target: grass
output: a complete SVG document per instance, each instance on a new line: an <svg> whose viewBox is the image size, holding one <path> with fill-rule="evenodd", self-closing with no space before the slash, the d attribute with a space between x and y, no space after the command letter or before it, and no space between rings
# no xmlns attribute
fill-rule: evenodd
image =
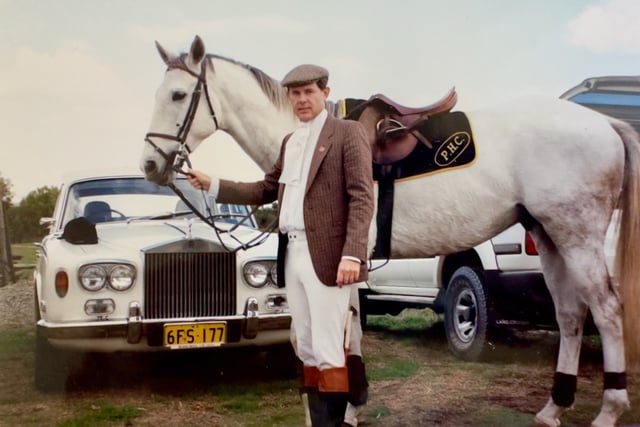
<svg viewBox="0 0 640 427"><path fill-rule="evenodd" d="M0 426L66 427L167 426L284 427L303 424L304 417L295 379L262 375L264 367L251 353L229 352L225 358L215 352L189 357L144 358L140 355L125 359L130 369L115 369L111 366L124 360L115 356L102 364L87 365L105 371L101 376L86 372L88 385L59 394L43 394L33 388L33 330L27 326L14 330L0 328ZM370 385L369 402L363 411L367 426L376 427L391 425L459 425L529 427L534 414L548 399L555 358L554 341L542 334L496 345L496 351L506 353L498 362L461 362L449 354L439 318L428 310L406 310L398 316L370 316L363 344ZM575 408L562 415L563 425L572 426L588 425L598 411L601 401L601 363L588 357L581 369ZM620 425L630 426L640 419L640 403L637 392L639 376L629 376L632 410L621 418ZM116 378L124 372L135 372L140 380L118 383ZM585 347L598 347L599 342L585 339Z"/></svg>
<svg viewBox="0 0 640 427"><path fill-rule="evenodd" d="M433 311L429 309L406 309L396 316L386 315L374 315L368 316L367 321L368 327L373 329L380 328L392 331L416 331L425 330L430 328L437 323L441 321L441 317Z"/></svg>
<svg viewBox="0 0 640 427"><path fill-rule="evenodd" d="M32 328L25 328L27 329L5 330L0 330L0 361L3 361L7 359L23 357L27 353L33 350L33 343L34 337Z"/></svg>
<svg viewBox="0 0 640 427"><path fill-rule="evenodd" d="M254 394L236 394L229 399L223 402L221 406L231 413L241 414L247 412L253 412L259 408L261 399L261 396Z"/></svg>
<svg viewBox="0 0 640 427"><path fill-rule="evenodd" d="M405 359L393 358L387 358L385 361L384 366L374 366L368 370L368 376L371 381L380 381L385 380L407 378L413 376L419 369L419 364L414 361Z"/></svg>
<svg viewBox="0 0 640 427"><path fill-rule="evenodd" d="M25 266L29 267L15 269L15 279L18 280L31 278L33 274L33 270L37 260L37 247L32 243L21 243L17 244L12 244L11 247L12 256L19 259L13 263L15 268L16 265Z"/></svg>
<svg viewBox="0 0 640 427"><path fill-rule="evenodd" d="M91 406L78 414L69 419L57 424L56 427L96 427L118 425L133 425L131 421L140 416L140 411L136 408L129 405L125 405L119 406L111 404L107 402L100 402Z"/></svg>
<svg viewBox="0 0 640 427"><path fill-rule="evenodd" d="M225 410L232 412L232 417L240 425L248 427L258 427L267 426L280 427L304 425L304 418L301 401L298 393L297 382L288 381L286 387L276 384L271 387L256 386L263 390L259 396L252 394L245 394L246 388L235 388L223 398L216 396L215 400L221 402ZM247 417L247 414L257 414L261 416Z"/></svg>
<svg viewBox="0 0 640 427"><path fill-rule="evenodd" d="M365 354L365 361L367 365L367 373L370 381L379 381L412 377L420 367L411 353L400 350L404 346L411 346L422 341L421 337L415 337L416 332L427 330L439 321L439 316L429 309L420 310L414 309L406 309L396 316L387 315L369 316L367 321L369 329L378 330L384 330L399 333L406 336L400 336L397 350L392 355L386 354L379 356L375 354Z"/></svg>
<svg viewBox="0 0 640 427"><path fill-rule="evenodd" d="M12 256L19 257L19 264L28 264L32 265L36 263L37 254L37 250L36 246L32 243L20 243L18 244L12 244L11 246Z"/></svg>
<svg viewBox="0 0 640 427"><path fill-rule="evenodd" d="M505 408L497 408L479 416L476 421L476 427L483 427L506 426L517 427L527 427L531 426L531 415Z"/></svg>

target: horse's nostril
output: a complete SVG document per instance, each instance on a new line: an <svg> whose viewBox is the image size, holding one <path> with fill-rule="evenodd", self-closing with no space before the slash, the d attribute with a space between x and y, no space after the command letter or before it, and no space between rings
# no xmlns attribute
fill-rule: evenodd
<svg viewBox="0 0 640 427"><path fill-rule="evenodd" d="M144 167L144 171L146 174L150 174L156 172L157 168L155 161L151 160L149 160L145 162Z"/></svg>

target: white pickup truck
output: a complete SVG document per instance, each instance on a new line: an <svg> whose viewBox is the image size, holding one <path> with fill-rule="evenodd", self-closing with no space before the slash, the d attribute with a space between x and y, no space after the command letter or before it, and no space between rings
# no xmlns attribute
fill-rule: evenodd
<svg viewBox="0 0 640 427"><path fill-rule="evenodd" d="M366 328L366 314L397 314L405 308L431 308L438 313L443 313L445 330L450 349L457 357L476 360L488 347L488 338L491 331L502 326L537 328L556 328L554 307L545 284L535 246L523 227L516 224L493 238L465 252L431 258L391 260L383 267L371 272L369 281L360 288L361 321ZM607 76L587 79L580 84L564 93L561 97L629 122L640 132L640 77ZM614 227L610 227L605 248L611 271L616 239ZM373 268L379 266L384 261L373 261Z"/></svg>
<svg viewBox="0 0 640 427"><path fill-rule="evenodd" d="M444 314L445 330L450 348L456 356L466 359L474 359L480 356L486 347L489 333L494 327L502 325L530 327L555 327L554 307L545 284L535 246L523 227L516 224L493 238L469 250L451 255L430 258L390 260L382 268L374 269L386 261L372 260L373 271L368 282L360 288L361 319L365 328L367 314L397 314L406 308L422 308L427 307Z"/></svg>

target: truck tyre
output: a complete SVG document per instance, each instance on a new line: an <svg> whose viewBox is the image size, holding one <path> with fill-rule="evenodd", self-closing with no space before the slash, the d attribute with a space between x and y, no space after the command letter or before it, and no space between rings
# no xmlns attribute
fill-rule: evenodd
<svg viewBox="0 0 640 427"><path fill-rule="evenodd" d="M482 356L486 346L490 324L488 314L488 302L481 278L482 276L477 268L464 266L457 269L451 277L445 296L444 315L444 325L449 348L455 356L464 360L477 360Z"/></svg>

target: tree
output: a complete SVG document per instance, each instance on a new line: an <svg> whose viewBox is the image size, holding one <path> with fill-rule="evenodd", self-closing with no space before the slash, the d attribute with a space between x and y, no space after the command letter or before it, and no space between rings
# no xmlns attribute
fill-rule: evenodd
<svg viewBox="0 0 640 427"><path fill-rule="evenodd" d="M6 213L11 205L12 194L10 181L0 176L0 286L6 285L9 281L13 281L15 277L12 265L12 259L10 241L7 228L7 215Z"/></svg>
<svg viewBox="0 0 640 427"><path fill-rule="evenodd" d="M259 228L264 231L268 226L272 224L276 217L277 213L277 201L269 205L264 205L260 207L254 214L257 223Z"/></svg>
<svg viewBox="0 0 640 427"><path fill-rule="evenodd" d="M39 223L40 218L45 217L52 216L56 201L59 193L59 189L51 186L45 186L31 192L22 200L18 206L10 207L8 213L8 223L9 235L12 243L19 243L37 241L46 235L47 231Z"/></svg>
<svg viewBox="0 0 640 427"><path fill-rule="evenodd" d="M7 206L11 204L13 196L12 185L10 181L0 176L0 195L1 199Z"/></svg>

